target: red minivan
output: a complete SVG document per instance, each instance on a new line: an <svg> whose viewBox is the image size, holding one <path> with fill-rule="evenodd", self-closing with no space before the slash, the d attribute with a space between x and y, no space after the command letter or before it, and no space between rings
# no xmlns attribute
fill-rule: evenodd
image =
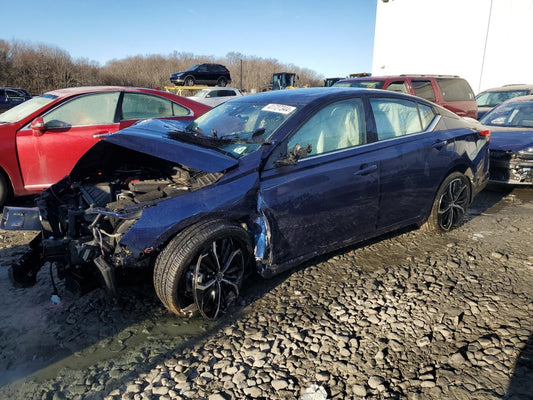
<svg viewBox="0 0 533 400"><path fill-rule="evenodd" d="M467 81L458 76L446 75L398 75L396 76L370 76L366 77L345 79L337 82L332 86L337 87L353 87L373 89L382 89L414 95L436 103L463 117L469 117L477 120L477 111L478 109L474 93Z"/></svg>

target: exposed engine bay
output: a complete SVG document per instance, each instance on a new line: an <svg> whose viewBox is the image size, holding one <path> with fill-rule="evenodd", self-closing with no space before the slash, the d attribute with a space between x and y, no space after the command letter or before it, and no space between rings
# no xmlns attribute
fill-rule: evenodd
<svg viewBox="0 0 533 400"><path fill-rule="evenodd" d="M67 275L78 277L80 282L88 280L87 274L97 277L99 269L109 290L114 288L114 266L130 266L141 267L149 265L151 258L150 253L142 257L131 257L119 244L120 237L137 221L144 209L167 199L200 189L217 181L224 174L199 171L129 149L122 148L108 157L104 155L75 168L70 175L43 192L36 202L39 210L42 228L39 241L32 242L33 252L40 254L41 262L36 264L36 255L30 256L32 262L25 262L24 257L13 268L13 278L24 286L35 284L35 276L43 259L56 263L59 276L63 278Z"/></svg>

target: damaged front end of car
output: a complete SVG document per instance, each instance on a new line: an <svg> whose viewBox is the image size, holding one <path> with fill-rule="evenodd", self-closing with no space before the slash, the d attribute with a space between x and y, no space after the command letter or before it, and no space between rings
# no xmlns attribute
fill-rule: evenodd
<svg viewBox="0 0 533 400"><path fill-rule="evenodd" d="M502 183L518 185L533 185L533 146L516 152L511 150L490 150L490 180L494 183Z"/></svg>
<svg viewBox="0 0 533 400"><path fill-rule="evenodd" d="M10 275L15 285L21 287L34 286L37 274L44 263L49 262L56 267L58 277L66 280L66 289L83 294L98 286L105 286L110 294L116 294L117 286L115 273L123 267L141 268L150 266L154 257L150 248L132 252L120 240L137 222L145 210L165 201L197 190L217 182L224 174L220 172L207 172L195 169L130 148L126 148L107 142L100 142L80 161L71 174L44 191L36 200L37 207L28 209L13 207L5 207L2 222L2 229L21 230L38 229L42 232L30 243L29 251L12 264Z"/></svg>

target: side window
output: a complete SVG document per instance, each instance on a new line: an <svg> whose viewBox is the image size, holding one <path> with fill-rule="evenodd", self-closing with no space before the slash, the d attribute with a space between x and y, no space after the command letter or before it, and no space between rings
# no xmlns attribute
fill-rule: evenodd
<svg viewBox="0 0 533 400"><path fill-rule="evenodd" d="M151 118L155 118L175 116L184 116L189 114L189 110L182 106L172 102L170 100L150 95L139 93L125 93L122 104L122 119L125 120Z"/></svg>
<svg viewBox="0 0 533 400"><path fill-rule="evenodd" d="M462 101L473 100L475 96L470 86L464 79L452 78L437 78L437 83L441 90L443 97L445 101Z"/></svg>
<svg viewBox="0 0 533 400"><path fill-rule="evenodd" d="M386 90L402 93L408 94L409 92L405 81L394 81L396 82L391 82L386 88Z"/></svg>
<svg viewBox="0 0 533 400"><path fill-rule="evenodd" d="M384 140L416 133L421 132L427 128L433 119L435 115L431 107L419 104L408 100L385 98L370 98L371 107L376 125L378 140Z"/></svg>
<svg viewBox="0 0 533 400"><path fill-rule="evenodd" d="M114 123L115 112L120 92L114 92L112 93L102 93L86 95L73 99L53 110L49 113L43 116L45 127L50 128L57 128L75 126L109 124Z"/></svg>
<svg viewBox="0 0 533 400"><path fill-rule="evenodd" d="M218 91L218 95L219 97L228 96L234 96L236 95L235 91L231 90L220 90Z"/></svg>
<svg viewBox="0 0 533 400"><path fill-rule="evenodd" d="M16 91L7 89L6 91L6 95L9 97L21 97L21 93Z"/></svg>
<svg viewBox="0 0 533 400"><path fill-rule="evenodd" d="M436 99L435 96L431 81L426 79L426 80L421 79L419 80L412 80L412 85L415 95L419 97L423 98L429 101L435 102Z"/></svg>
<svg viewBox="0 0 533 400"><path fill-rule="evenodd" d="M422 130L426 130L431 123L435 117L435 113L431 107L422 104L418 104L418 108L420 116L420 118L422 126Z"/></svg>
<svg viewBox="0 0 533 400"><path fill-rule="evenodd" d="M290 151L297 143L304 147L309 144L311 145L311 151L310 156L324 153L350 147L357 146L366 143L366 136L364 116L361 98L354 98L328 105L320 110L303 125L292 137L289 141L288 147Z"/></svg>

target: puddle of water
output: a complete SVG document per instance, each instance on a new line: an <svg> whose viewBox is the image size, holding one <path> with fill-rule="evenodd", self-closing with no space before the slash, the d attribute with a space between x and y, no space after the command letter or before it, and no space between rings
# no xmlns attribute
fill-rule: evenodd
<svg viewBox="0 0 533 400"><path fill-rule="evenodd" d="M59 371L64 368L71 370L82 370L112 359L125 358L133 359L141 355L140 350L145 348L155 355L166 352L179 346L191 338L199 337L214 326L215 322L205 320L201 318L183 319L173 315L169 315L155 321L147 320L128 327L112 337L109 337L81 350L70 354L53 363L49 361L29 377L39 382L56 377Z"/></svg>

